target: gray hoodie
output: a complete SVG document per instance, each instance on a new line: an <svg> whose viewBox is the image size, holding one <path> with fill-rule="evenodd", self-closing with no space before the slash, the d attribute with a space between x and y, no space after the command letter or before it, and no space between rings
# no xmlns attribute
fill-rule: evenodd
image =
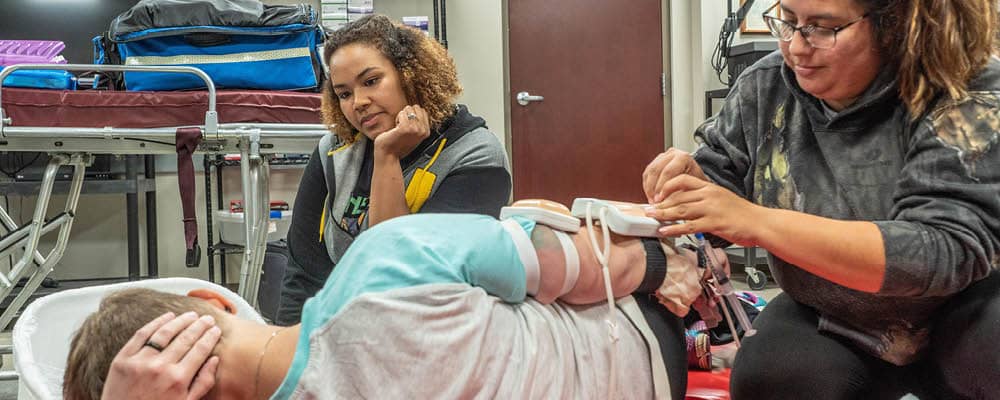
<svg viewBox="0 0 1000 400"><path fill-rule="evenodd" d="M970 97L958 103L940 99L914 122L899 97L893 71L886 67L855 103L831 117L819 100L803 91L777 51L754 64L739 77L719 114L699 127L695 136L703 143L693 155L710 179L755 203L768 207L786 209L835 219L871 221L877 225L885 242L886 272L882 288L875 294L863 293L827 281L781 259L771 257L772 272L784 291L797 301L815 309L819 315L818 330L845 337L872 354L900 366L917 360L928 342L935 311L952 296L1000 267L1000 133L1000 61L994 58L969 85Z"/></svg>

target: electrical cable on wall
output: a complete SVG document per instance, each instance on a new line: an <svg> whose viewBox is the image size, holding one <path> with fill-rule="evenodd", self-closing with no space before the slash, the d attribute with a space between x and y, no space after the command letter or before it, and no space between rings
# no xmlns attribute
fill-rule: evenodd
<svg viewBox="0 0 1000 400"><path fill-rule="evenodd" d="M735 14L732 10L732 0L727 1L727 16L722 25L716 46L713 52L710 60L711 66L715 72L720 83L729 87L731 82L723 78L723 72L728 69L729 54L735 35L753 4L755 0L746 0Z"/></svg>
<svg viewBox="0 0 1000 400"><path fill-rule="evenodd" d="M5 273L9 273L13 266L15 265L13 259L13 252L9 253L8 254L8 260L7 269ZM10 210L10 203L9 198L6 194L3 196L4 202L4 210Z"/></svg>
<svg viewBox="0 0 1000 400"><path fill-rule="evenodd" d="M439 5L438 0L432 0L433 12L434 39L440 42L441 38L440 33L440 22Z"/></svg>
<svg viewBox="0 0 1000 400"><path fill-rule="evenodd" d="M36 162L43 153L35 153L34 158L27 162L24 161L25 153L19 153L12 154L7 154L4 159L8 162L6 167L0 162L0 173L2 173L11 179L17 179L17 175Z"/></svg>
<svg viewBox="0 0 1000 400"><path fill-rule="evenodd" d="M710 62L712 68L715 72L720 83L726 86L729 86L728 78L723 78L724 72L728 67L728 58L729 50L732 45L733 37L733 32L728 32L725 28L725 22L719 34L716 46L713 51Z"/></svg>
<svg viewBox="0 0 1000 400"><path fill-rule="evenodd" d="M441 33L441 38L440 42L445 49L449 48L448 47L447 30L447 19L446 4L447 0L441 0L440 7Z"/></svg>

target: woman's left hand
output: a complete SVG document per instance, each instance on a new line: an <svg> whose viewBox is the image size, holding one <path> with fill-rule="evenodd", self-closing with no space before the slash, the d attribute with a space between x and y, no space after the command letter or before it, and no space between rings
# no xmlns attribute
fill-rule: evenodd
<svg viewBox="0 0 1000 400"><path fill-rule="evenodd" d="M418 105L407 105L396 115L396 127L377 136L374 142L376 151L392 155L399 159L405 157L425 139L430 136L430 124L427 112Z"/></svg>
<svg viewBox="0 0 1000 400"><path fill-rule="evenodd" d="M216 327L214 318L207 316L198 317L193 311L175 317L173 313L164 314L139 329L117 354L112 362L103 388L102 399L177 399L194 400L203 398L215 385L219 358L211 354L221 336L221 329Z"/></svg>
<svg viewBox="0 0 1000 400"><path fill-rule="evenodd" d="M674 237L697 232L711 233L736 244L747 246L754 245L757 237L756 231L761 226L762 214L766 209L743 199L730 191L713 183L685 174L670 179L662 188L662 193L670 193L662 202L654 204L647 211L647 215L662 221L679 221L683 222L660 228L659 233L665 237Z"/></svg>

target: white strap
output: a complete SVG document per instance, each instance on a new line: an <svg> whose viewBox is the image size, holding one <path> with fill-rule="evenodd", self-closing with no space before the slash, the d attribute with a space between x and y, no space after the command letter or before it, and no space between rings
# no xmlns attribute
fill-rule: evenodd
<svg viewBox="0 0 1000 400"><path fill-rule="evenodd" d="M566 233L557 230L553 230L562 247L566 263L566 273L562 288L559 293L558 298L570 292L575 286L579 277L580 265L578 252L573 242Z"/></svg>
<svg viewBox="0 0 1000 400"><path fill-rule="evenodd" d="M601 207L599 214L603 236L603 251L598 247L593 222L591 206L592 203L587 203L586 210L586 223L590 237L590 241L595 255L602 266L602 271L609 308L607 322L609 329L609 337L611 344L610 353L610 369L607 399L611 399L615 398L617 373L617 343L619 339L618 325L615 322L615 304L608 265L611 241L610 240L610 233L608 225L605 221L608 212L606 207Z"/></svg>
<svg viewBox="0 0 1000 400"><path fill-rule="evenodd" d="M509 233L524 267L526 276L526 291L528 296L534 296L538 291L540 283L540 272L539 263L535 249L529 237L522 226L514 219L501 220L501 226Z"/></svg>

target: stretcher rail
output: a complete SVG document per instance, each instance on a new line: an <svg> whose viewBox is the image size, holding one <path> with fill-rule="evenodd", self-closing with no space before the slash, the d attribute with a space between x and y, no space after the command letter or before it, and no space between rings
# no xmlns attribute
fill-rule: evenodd
<svg viewBox="0 0 1000 400"><path fill-rule="evenodd" d="M8 296L20 278L27 277L28 282L11 305L0 317L0 328L6 327L14 315L62 256L75 215L85 168L92 163L93 154L137 155L176 154L176 131L193 126L159 127L147 128L18 126L3 109L2 90L0 90L0 151L45 152L52 156L39 191L34 217L27 227L16 227L4 208L0 208L0 219L6 232L0 238L3 248L17 247L25 251L10 273L0 276L0 298ZM190 73L205 81L208 99L204 125L194 126L201 130L202 140L195 152L209 155L237 153L241 155L241 177L246 228L246 238L238 294L255 305L266 242L269 198L268 191L269 183L268 164L272 154L311 153L322 136L330 133L324 125L315 124L251 123L220 123L216 108L216 89L210 77L198 68L179 66L130 66L66 64L62 65L24 64L9 67L0 72L0 89L5 78L18 69L114 72L133 71ZM45 219L56 171L62 165L73 165L74 174L64 211L50 220ZM58 230L59 235L54 249L45 257L37 251L38 240L43 235Z"/></svg>

